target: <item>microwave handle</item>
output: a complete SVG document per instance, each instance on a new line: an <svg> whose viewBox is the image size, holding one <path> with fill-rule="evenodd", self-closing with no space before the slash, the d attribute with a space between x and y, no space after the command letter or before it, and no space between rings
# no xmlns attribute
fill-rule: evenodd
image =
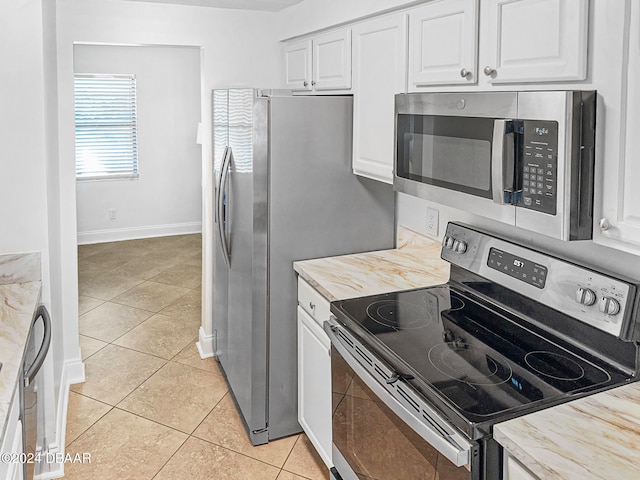
<svg viewBox="0 0 640 480"><path fill-rule="evenodd" d="M494 203L503 204L511 204L515 187L514 183L515 153L513 147L513 120L495 119L494 124L492 146L491 173L492 183L492 195Z"/></svg>

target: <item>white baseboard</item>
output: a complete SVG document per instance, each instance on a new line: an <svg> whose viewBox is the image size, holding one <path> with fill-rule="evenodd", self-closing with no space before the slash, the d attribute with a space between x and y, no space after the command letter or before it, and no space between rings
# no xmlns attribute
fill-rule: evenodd
<svg viewBox="0 0 640 480"><path fill-rule="evenodd" d="M213 336L207 336L204 331L204 330L201 326L199 329L199 339L196 343L197 348L201 358L209 358L214 356L213 345Z"/></svg>
<svg viewBox="0 0 640 480"><path fill-rule="evenodd" d="M58 395L58 401L56 415L56 439L52 442L48 442L47 452L53 455L65 453L66 431L67 416L69 397L70 385L85 382L85 372L84 363L79 360L74 360L65 363L62 373ZM49 463L46 470L34 477L34 480L49 480L59 478L64 475L64 463Z"/></svg>
<svg viewBox="0 0 640 480"><path fill-rule="evenodd" d="M191 222L187 223L136 227L78 232L77 239L79 245L128 240L155 237L200 233L202 232L202 222Z"/></svg>

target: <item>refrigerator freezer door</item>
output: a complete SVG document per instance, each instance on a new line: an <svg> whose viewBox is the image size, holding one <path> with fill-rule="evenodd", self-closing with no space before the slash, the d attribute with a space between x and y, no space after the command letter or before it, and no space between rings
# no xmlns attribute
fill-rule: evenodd
<svg viewBox="0 0 640 480"><path fill-rule="evenodd" d="M230 264L228 282L228 306L226 340L226 363L221 357L221 363L235 399L245 421L253 444L267 443L267 382L266 341L267 335L266 298L259 302L253 288L255 283L266 283L267 246L266 217L267 185L267 161L256 161L254 149L254 136L258 136L259 126L255 124L254 105L257 100L255 90L245 89L231 89L229 93L229 144L233 153L228 171L227 212L229 236ZM266 120L261 123L266 131Z"/></svg>

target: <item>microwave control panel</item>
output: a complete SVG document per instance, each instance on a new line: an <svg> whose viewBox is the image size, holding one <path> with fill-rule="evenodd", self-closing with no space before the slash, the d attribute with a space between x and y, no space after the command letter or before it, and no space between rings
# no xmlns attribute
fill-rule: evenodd
<svg viewBox="0 0 640 480"><path fill-rule="evenodd" d="M518 206L548 214L555 215L557 206L557 176L558 154L558 123L554 121L523 120L522 149L522 197Z"/></svg>

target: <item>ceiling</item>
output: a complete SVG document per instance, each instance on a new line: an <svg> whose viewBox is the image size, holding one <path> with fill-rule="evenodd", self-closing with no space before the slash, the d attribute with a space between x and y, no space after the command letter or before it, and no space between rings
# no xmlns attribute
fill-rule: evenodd
<svg viewBox="0 0 640 480"><path fill-rule="evenodd" d="M303 0L127 0L130 1L135 1L151 3L188 5L193 6L220 8L227 8L249 10L278 11L290 6L301 2Z"/></svg>

